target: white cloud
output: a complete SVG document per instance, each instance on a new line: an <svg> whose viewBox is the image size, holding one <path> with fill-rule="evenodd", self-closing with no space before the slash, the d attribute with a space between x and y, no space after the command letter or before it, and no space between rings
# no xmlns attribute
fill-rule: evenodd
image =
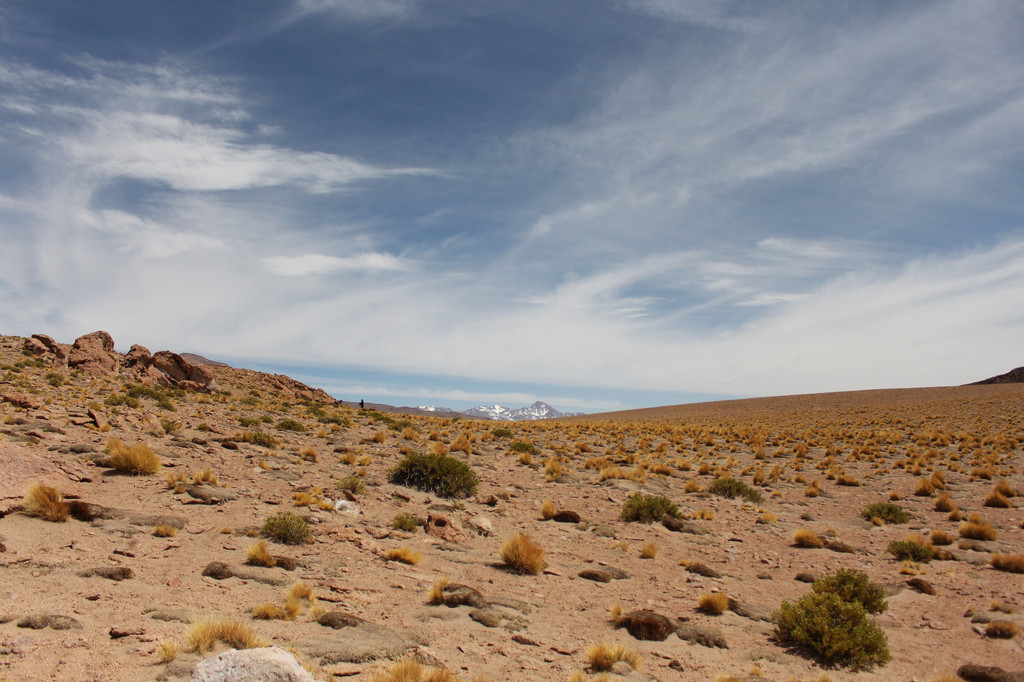
<svg viewBox="0 0 1024 682"><path fill-rule="evenodd" d="M338 257L320 254L307 254L292 257L284 256L264 257L263 262L266 268L276 275L288 277L294 277L343 271L388 272L407 270L410 266L407 262L390 254L382 253L366 253L348 257Z"/></svg>

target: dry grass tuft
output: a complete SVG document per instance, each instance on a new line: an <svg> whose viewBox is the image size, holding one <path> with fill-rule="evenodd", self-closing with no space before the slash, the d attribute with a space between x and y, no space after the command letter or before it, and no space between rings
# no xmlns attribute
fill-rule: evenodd
<svg viewBox="0 0 1024 682"><path fill-rule="evenodd" d="M174 526L163 524L165 525L158 525L153 528L153 535L157 537L173 537L177 535L177 530Z"/></svg>
<svg viewBox="0 0 1024 682"><path fill-rule="evenodd" d="M146 443L140 443L129 448L116 438L112 438L107 441L105 448L109 456L109 466L118 471L139 475L151 475L157 473L161 467L161 460Z"/></svg>
<svg viewBox="0 0 1024 682"><path fill-rule="evenodd" d="M798 547L807 548L820 548L824 546L824 541L815 533L809 529L797 529L793 535L793 545Z"/></svg>
<svg viewBox="0 0 1024 682"><path fill-rule="evenodd" d="M554 504L549 500L545 500L540 507L540 512L543 519L548 520L552 519L556 514L557 510Z"/></svg>
<svg viewBox="0 0 1024 682"><path fill-rule="evenodd" d="M36 483L29 488L24 498L22 509L25 514L53 522L65 522L70 514L70 505L64 499L60 491L56 488L45 485L41 483Z"/></svg>
<svg viewBox="0 0 1024 682"><path fill-rule="evenodd" d="M259 542L248 547L247 551L246 560L246 564L268 567L274 567L277 563L275 558L270 554L265 540L260 540Z"/></svg>
<svg viewBox="0 0 1024 682"><path fill-rule="evenodd" d="M383 672L378 673L371 678L371 682L460 682L460 678L445 668L436 668L424 666L410 656L388 666Z"/></svg>
<svg viewBox="0 0 1024 682"><path fill-rule="evenodd" d="M527 466L532 464L533 460L531 453L527 452L521 452L517 458L519 463Z"/></svg>
<svg viewBox="0 0 1024 682"><path fill-rule="evenodd" d="M302 581L295 581L289 588L287 595L287 600L313 600L313 592L311 587Z"/></svg>
<svg viewBox="0 0 1024 682"><path fill-rule="evenodd" d="M1017 496L1018 492L1004 479L1000 479L996 484L994 488L994 492L997 492L1009 498Z"/></svg>
<svg viewBox="0 0 1024 682"><path fill-rule="evenodd" d="M500 555L503 562L515 572L523 574L538 574L547 566L544 556L544 550L532 540L529 534L518 533L507 540L500 549Z"/></svg>
<svg viewBox="0 0 1024 682"><path fill-rule="evenodd" d="M1019 633L1019 627L1016 622L1004 620L993 620L986 625L985 632L986 636L991 638L1012 639Z"/></svg>
<svg viewBox="0 0 1024 682"><path fill-rule="evenodd" d="M657 557L659 550L658 546L654 543L649 542L642 547L640 551L640 557L648 559L654 559Z"/></svg>
<svg viewBox="0 0 1024 682"><path fill-rule="evenodd" d="M174 660L180 652L180 645L174 641L168 640L160 642L157 648L157 654L161 663L168 663Z"/></svg>
<svg viewBox="0 0 1024 682"><path fill-rule="evenodd" d="M698 609L706 613L713 615L719 615L725 612L729 607L730 599L725 593L706 593L701 595L698 601Z"/></svg>
<svg viewBox="0 0 1024 682"><path fill-rule="evenodd" d="M1012 508L1013 504L1008 497L998 491L994 490L985 498L983 503L985 507L1002 508Z"/></svg>
<svg viewBox="0 0 1024 682"><path fill-rule="evenodd" d="M301 449L299 453L303 461L307 461L315 463L318 462L318 453L314 448L310 446L306 446Z"/></svg>
<svg viewBox="0 0 1024 682"><path fill-rule="evenodd" d="M934 506L935 510L942 512L951 512L957 507L948 493L942 493L936 498Z"/></svg>
<svg viewBox="0 0 1024 682"><path fill-rule="evenodd" d="M1019 554L1013 555L996 553L991 556L990 563L997 570L1021 574L1024 574L1024 554Z"/></svg>
<svg viewBox="0 0 1024 682"><path fill-rule="evenodd" d="M951 545L955 540L953 535L945 531L938 529L934 529L930 535L931 544L938 546L942 546Z"/></svg>
<svg viewBox="0 0 1024 682"><path fill-rule="evenodd" d="M298 610L292 610L281 607L271 602L267 602L256 607L252 611L252 615L254 619L269 620L293 620L298 614Z"/></svg>
<svg viewBox="0 0 1024 682"><path fill-rule="evenodd" d="M959 533L961 537L977 540L990 541L995 540L998 534L991 524L990 524L979 519L973 520L969 520L961 524L959 528ZM972 514L971 517L976 517L976 514Z"/></svg>
<svg viewBox="0 0 1024 682"><path fill-rule="evenodd" d="M624 661L635 670L641 666L641 658L640 654L632 650L624 643L611 644L603 641L588 648L586 654L590 667L596 671L609 671L618 661Z"/></svg>
<svg viewBox="0 0 1024 682"><path fill-rule="evenodd" d="M269 646L255 632L243 623L233 620L199 620L192 623L186 638L186 651L204 654L212 649L218 640L236 649L248 649Z"/></svg>
<svg viewBox="0 0 1024 682"><path fill-rule="evenodd" d="M422 559L422 554L406 546L396 548L388 549L385 554L386 559L392 561L398 561L405 564L414 565L419 563Z"/></svg>
<svg viewBox="0 0 1024 682"><path fill-rule="evenodd" d="M449 577L444 576L440 576L434 583L429 593L428 599L428 603L433 605L442 604L445 602L445 589L450 583Z"/></svg>

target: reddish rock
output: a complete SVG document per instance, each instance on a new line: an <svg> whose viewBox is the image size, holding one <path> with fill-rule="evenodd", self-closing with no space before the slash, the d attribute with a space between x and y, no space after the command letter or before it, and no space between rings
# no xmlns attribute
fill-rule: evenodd
<svg viewBox="0 0 1024 682"><path fill-rule="evenodd" d="M114 343L112 338L106 331L98 331L79 337L74 343L68 356L68 366L72 368L95 374L110 375L117 373L118 363L114 351Z"/></svg>
<svg viewBox="0 0 1024 682"><path fill-rule="evenodd" d="M11 393L9 394L3 394L2 401L25 409L39 409L42 404L27 394L17 394Z"/></svg>
<svg viewBox="0 0 1024 682"><path fill-rule="evenodd" d="M212 371L207 367L191 364L181 356L169 351L160 351L152 356L152 366L161 372L172 384L185 388L207 391L216 389L216 378Z"/></svg>
<svg viewBox="0 0 1024 682"><path fill-rule="evenodd" d="M123 363L126 368L149 367L152 363L152 356L149 350L145 347L138 344L133 344L124 358Z"/></svg>
<svg viewBox="0 0 1024 682"><path fill-rule="evenodd" d="M31 338L35 339L43 345L50 352L54 354L56 363L66 363L68 356L68 345L58 343L51 337L44 334L33 334Z"/></svg>
<svg viewBox="0 0 1024 682"><path fill-rule="evenodd" d="M464 540L466 537L457 521L447 516L439 514L429 514L425 528L427 534L449 542L458 542Z"/></svg>
<svg viewBox="0 0 1024 682"><path fill-rule="evenodd" d="M81 496L82 490L76 481L88 481L89 477L84 470L70 463L57 463L38 455L23 447L13 443L0 441L0 468L5 473L0 482L0 516L20 506L26 492L31 485L38 482L55 487L67 496Z"/></svg>
<svg viewBox="0 0 1024 682"><path fill-rule="evenodd" d="M42 356L48 354L48 348L35 338L25 338L23 344L23 351L38 356Z"/></svg>

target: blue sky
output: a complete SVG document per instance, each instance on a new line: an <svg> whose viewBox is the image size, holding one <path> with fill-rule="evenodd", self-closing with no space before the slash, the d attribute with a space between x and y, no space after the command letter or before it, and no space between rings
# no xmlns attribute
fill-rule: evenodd
<svg viewBox="0 0 1024 682"><path fill-rule="evenodd" d="M47 333L63 341L104 328L124 351L133 343L198 353L239 366L285 371L341 397L406 405L526 404L540 398L563 410L596 411L730 397L965 383L1024 365L1024 7L1016 0L967 2L722 2L678 0L451 1L439 0L321 0L167 3L46 1L0 5L0 333Z"/></svg>

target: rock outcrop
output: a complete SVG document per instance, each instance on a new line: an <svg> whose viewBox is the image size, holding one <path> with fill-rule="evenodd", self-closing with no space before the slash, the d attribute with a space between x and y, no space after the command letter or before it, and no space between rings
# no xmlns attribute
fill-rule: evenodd
<svg viewBox="0 0 1024 682"><path fill-rule="evenodd" d="M74 342L68 357L68 366L73 369L78 369L89 373L101 375L113 375L118 373L118 360L114 351L114 342L110 334L104 331L97 331L80 337Z"/></svg>
<svg viewBox="0 0 1024 682"><path fill-rule="evenodd" d="M241 650L231 650L202 661L193 668L189 682L241 682L245 680L272 680L276 682L315 682L315 678L303 668L294 655L278 647Z"/></svg>

